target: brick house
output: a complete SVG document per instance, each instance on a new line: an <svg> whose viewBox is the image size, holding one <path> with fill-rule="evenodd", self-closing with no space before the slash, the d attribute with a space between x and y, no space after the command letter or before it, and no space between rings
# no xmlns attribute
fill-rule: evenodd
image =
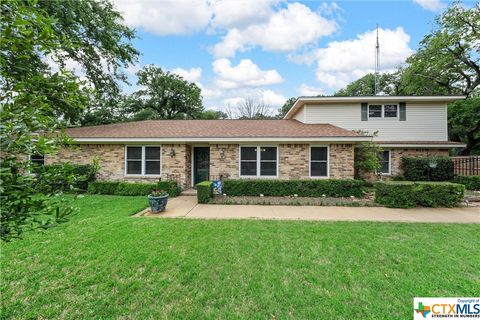
<svg viewBox="0 0 480 320"><path fill-rule="evenodd" d="M91 162L95 156L100 160L99 180L149 181L161 179L177 179L184 189L206 179L217 179L221 176L231 178L316 179L334 178L339 179L354 179L354 148L356 144L371 140L373 132L378 131L378 135L373 139L383 148L381 175L393 176L401 173L401 156L448 155L449 149L464 145L448 141L447 116L447 103L465 97L451 96L372 96L368 97L311 97L299 98L282 120L152 120L67 129L66 133L78 144L75 148L63 149L58 153L35 161L43 161L48 164L66 161L83 164ZM368 134L359 134L353 130L362 130Z"/></svg>

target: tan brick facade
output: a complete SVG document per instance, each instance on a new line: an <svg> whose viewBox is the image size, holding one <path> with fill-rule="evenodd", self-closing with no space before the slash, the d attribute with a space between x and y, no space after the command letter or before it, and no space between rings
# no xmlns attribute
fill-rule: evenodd
<svg viewBox="0 0 480 320"><path fill-rule="evenodd" d="M57 155L46 155L46 164L69 161L73 163L82 164L91 163L94 157L98 158L100 167L98 178L102 180L147 181L155 181L160 177L125 176L125 145L119 144L83 144L70 149L61 149ZM191 187L192 171L192 146L187 144L164 144L162 148L162 166L161 179L177 179L183 188ZM310 144L278 144L278 165L279 179L309 179L310 161ZM220 175L230 178L239 178L239 144L211 144L210 149L210 177L217 180ZM330 178L339 179L352 179L354 175L354 146L350 144L330 144L329 149L329 166ZM448 149L388 149L384 150L391 150L391 166L392 176L401 174L401 158L405 156L448 156ZM175 152L172 157L172 148Z"/></svg>

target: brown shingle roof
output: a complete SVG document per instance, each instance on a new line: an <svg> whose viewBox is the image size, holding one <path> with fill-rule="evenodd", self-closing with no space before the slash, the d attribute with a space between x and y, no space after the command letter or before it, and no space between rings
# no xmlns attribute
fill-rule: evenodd
<svg viewBox="0 0 480 320"><path fill-rule="evenodd" d="M65 131L71 138L248 138L287 137L291 138L312 137L356 137L360 135L358 133L328 124L305 124L295 120L148 120L142 121L85 127L70 128Z"/></svg>

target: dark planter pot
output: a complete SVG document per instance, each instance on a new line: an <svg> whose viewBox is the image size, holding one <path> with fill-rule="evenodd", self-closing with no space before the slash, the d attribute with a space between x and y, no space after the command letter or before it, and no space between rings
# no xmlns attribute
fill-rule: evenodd
<svg viewBox="0 0 480 320"><path fill-rule="evenodd" d="M168 194L164 196L153 196L149 195L148 198L150 206L152 213L157 213L162 212L165 210L168 200L169 196Z"/></svg>

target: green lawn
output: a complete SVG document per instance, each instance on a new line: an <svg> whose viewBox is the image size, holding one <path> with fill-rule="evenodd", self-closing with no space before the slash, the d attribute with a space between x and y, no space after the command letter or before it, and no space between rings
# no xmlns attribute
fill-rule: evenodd
<svg viewBox="0 0 480 320"><path fill-rule="evenodd" d="M324 222L159 219L129 217L147 204L144 197L86 196L76 201L82 210L68 223L43 233L29 233L25 239L2 245L1 318L51 318L144 319L177 318L201 319L236 318L283 319L288 318L386 319L412 318L413 296L476 296L480 287L480 225Z"/></svg>

